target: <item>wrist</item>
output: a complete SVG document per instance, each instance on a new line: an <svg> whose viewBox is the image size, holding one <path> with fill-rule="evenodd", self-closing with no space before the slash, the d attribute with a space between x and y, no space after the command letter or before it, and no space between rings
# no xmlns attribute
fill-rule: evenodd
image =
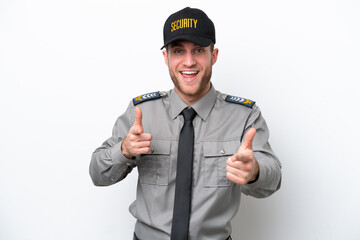
<svg viewBox="0 0 360 240"><path fill-rule="evenodd" d="M127 140L127 138L125 137L122 142L121 145L121 151L124 156L129 159L133 158L132 157L127 151L125 146L124 145Z"/></svg>

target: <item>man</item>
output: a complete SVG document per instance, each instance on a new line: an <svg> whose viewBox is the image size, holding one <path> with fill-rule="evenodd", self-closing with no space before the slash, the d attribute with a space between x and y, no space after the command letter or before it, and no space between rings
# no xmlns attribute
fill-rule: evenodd
<svg viewBox="0 0 360 240"><path fill-rule="evenodd" d="M93 153L90 166L90 174L95 185L104 186L113 184L123 179L137 166L139 173L136 201L130 206L130 211L137 220L135 228L134 239L147 240L181 240L185 239L196 240L221 240L230 239L231 229L230 221L235 215L239 206L241 193L258 197L267 197L279 189L281 180L281 164L272 151L268 141L269 134L268 129L259 109L251 100L224 94L216 91L211 82L212 66L217 61L218 49L214 48L215 40L215 29L212 22L202 10L186 8L171 15L164 24L164 59L169 69L170 76L174 84L174 89L166 92L156 92L145 94L133 99L125 113L118 118L114 127L112 137L107 140Z"/></svg>

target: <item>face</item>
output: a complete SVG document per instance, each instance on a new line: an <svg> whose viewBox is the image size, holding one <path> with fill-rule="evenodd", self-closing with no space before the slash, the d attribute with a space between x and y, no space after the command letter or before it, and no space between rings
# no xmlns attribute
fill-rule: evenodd
<svg viewBox="0 0 360 240"><path fill-rule="evenodd" d="M199 46L187 41L179 41L169 44L168 49L163 51L166 65L167 64L171 78L174 84L175 89L181 98L189 105L193 104L209 91L211 86L210 82L212 71L212 65L216 62L218 54L218 49L211 50L211 46L205 47Z"/></svg>

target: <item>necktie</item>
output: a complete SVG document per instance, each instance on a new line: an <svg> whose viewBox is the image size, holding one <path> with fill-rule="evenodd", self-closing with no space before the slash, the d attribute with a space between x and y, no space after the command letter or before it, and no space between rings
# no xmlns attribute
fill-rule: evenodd
<svg viewBox="0 0 360 240"><path fill-rule="evenodd" d="M180 133L178 151L176 180L174 205L172 226L171 233L171 240L188 240L188 233L190 213L191 201L192 172L193 153L194 143L194 131L192 121L196 115L195 109L189 108L185 108L182 113L184 117L185 121Z"/></svg>

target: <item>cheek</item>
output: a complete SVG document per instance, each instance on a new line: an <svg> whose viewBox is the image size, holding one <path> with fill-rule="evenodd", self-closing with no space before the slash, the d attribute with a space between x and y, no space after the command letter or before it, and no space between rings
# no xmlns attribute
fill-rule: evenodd
<svg viewBox="0 0 360 240"><path fill-rule="evenodd" d="M172 71L176 70L177 66L178 66L178 62L176 60L172 59L170 60L169 58L168 63L168 65L169 69L174 70Z"/></svg>
<svg viewBox="0 0 360 240"><path fill-rule="evenodd" d="M205 61L201 62L201 65L204 72L210 71L208 70L212 68L212 63L211 59L210 62L207 58Z"/></svg>
<svg viewBox="0 0 360 240"><path fill-rule="evenodd" d="M212 66L213 64L213 58L209 56L204 57L206 56L203 57L198 59L197 58L197 62L204 68L208 68Z"/></svg>

